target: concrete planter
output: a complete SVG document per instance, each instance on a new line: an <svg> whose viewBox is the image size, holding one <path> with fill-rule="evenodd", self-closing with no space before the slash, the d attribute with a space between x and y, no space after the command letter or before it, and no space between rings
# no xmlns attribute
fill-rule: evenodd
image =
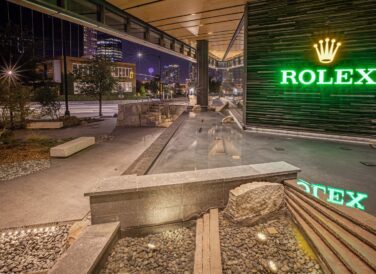
<svg viewBox="0 0 376 274"><path fill-rule="evenodd" d="M63 126L63 122L61 121L39 121L37 122L29 122L27 125L27 129L55 129L62 128Z"/></svg>

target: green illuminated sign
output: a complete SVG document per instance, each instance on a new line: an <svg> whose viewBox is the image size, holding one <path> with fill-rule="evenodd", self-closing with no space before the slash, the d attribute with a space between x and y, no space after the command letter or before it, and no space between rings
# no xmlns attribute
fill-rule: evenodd
<svg viewBox="0 0 376 274"><path fill-rule="evenodd" d="M335 69L332 71L323 68L321 69L312 70L310 69L306 69L299 71L291 69L281 70L281 85L348 85L376 85L376 68L357 68L355 69L351 68Z"/></svg>
<svg viewBox="0 0 376 274"><path fill-rule="evenodd" d="M356 192L351 191L332 187L328 187L320 184L309 183L301 179L298 179L297 184L304 187L305 192L312 194L315 197L319 199L319 194L318 196L319 191L328 195L327 202L339 205L344 205L351 208L356 208L361 210L365 210L365 207L360 202L368 198L368 196L366 193ZM346 196L348 201L346 203L345 201Z"/></svg>

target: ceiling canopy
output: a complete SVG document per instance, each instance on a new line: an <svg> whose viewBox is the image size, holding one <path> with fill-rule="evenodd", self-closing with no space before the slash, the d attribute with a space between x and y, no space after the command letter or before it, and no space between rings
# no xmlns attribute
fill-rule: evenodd
<svg viewBox="0 0 376 274"><path fill-rule="evenodd" d="M187 1L177 0L130 0L126 1L120 0L107 0L109 3L154 26L176 38L192 46L196 46L196 40L205 39L209 40L209 50L212 55L221 60L226 54L226 60L243 52L243 30L238 31L236 38L232 43L229 51L228 48L243 16L245 0L191 0Z"/></svg>

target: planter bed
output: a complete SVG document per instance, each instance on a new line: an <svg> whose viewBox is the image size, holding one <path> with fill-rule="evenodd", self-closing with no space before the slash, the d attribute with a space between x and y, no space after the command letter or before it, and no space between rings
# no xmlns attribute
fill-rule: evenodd
<svg viewBox="0 0 376 274"><path fill-rule="evenodd" d="M70 225L50 225L52 226L36 227L32 227L13 229L4 231L0 231L0 273L25 273L40 272L49 270L68 247L68 243L67 238Z"/></svg>
<svg viewBox="0 0 376 274"><path fill-rule="evenodd" d="M271 260L276 265L277 269L276 273L323 273L318 263L314 254L303 239L299 235L290 218L287 214L281 214L267 221L267 222L252 226L243 226L232 222L221 213L219 216L220 238L222 257L223 273L268 273L272 272L269 265ZM265 242L260 241L256 235L260 232L265 234L267 238Z"/></svg>
<svg viewBox="0 0 376 274"><path fill-rule="evenodd" d="M193 229L181 228L180 229L172 230L156 234L151 234L144 237L126 237L119 240L114 247L100 273L104 274L107 273L193 273L195 241L195 234Z"/></svg>

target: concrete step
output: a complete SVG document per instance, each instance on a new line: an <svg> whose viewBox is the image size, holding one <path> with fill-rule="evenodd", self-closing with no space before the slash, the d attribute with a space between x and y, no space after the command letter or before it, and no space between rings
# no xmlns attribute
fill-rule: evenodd
<svg viewBox="0 0 376 274"><path fill-rule="evenodd" d="M100 268L104 262L109 251L118 238L119 234L120 222L114 222L112 223L108 223L96 225L93 225L86 227L82 234L62 256L48 273L53 274L74 274L95 273L99 273Z"/></svg>
<svg viewBox="0 0 376 274"><path fill-rule="evenodd" d="M376 250L365 243L358 238L353 234L337 224L337 220L335 219L333 220L327 217L308 203L298 194L291 191L286 191L287 196L295 202L297 206L298 206L308 214L329 232L344 244L350 250L359 257L372 268L376 271L376 265L374 259L376 256ZM338 215L338 220L342 219L344 218Z"/></svg>
<svg viewBox="0 0 376 274"><path fill-rule="evenodd" d="M301 230L305 235L307 239L311 245L318 255L321 267L325 273L337 273L346 274L351 273L347 268L330 248L326 244L320 237L307 223L287 201L287 206L293 218Z"/></svg>
<svg viewBox="0 0 376 274"><path fill-rule="evenodd" d="M202 218L198 218L196 225L196 245L194 267L194 274L221 274L222 272L221 254L220 249L219 230L218 209L211 209L209 213L205 213Z"/></svg>
<svg viewBox="0 0 376 274"><path fill-rule="evenodd" d="M337 238L319 222L314 219L307 211L298 204L289 196L287 196L286 200L289 206L302 218L319 237L332 251L341 261L352 273L374 273L374 270L358 256L358 254L349 249L343 242ZM321 254L320 258L326 255L325 254ZM305 232L305 234L309 234L309 232ZM343 273L341 272L333 272L336 273Z"/></svg>
<svg viewBox="0 0 376 274"><path fill-rule="evenodd" d="M286 187L291 188L297 191L310 199L314 199L314 201L325 207L333 212L334 212L355 224L371 233L371 234L376 235L376 218L373 216L363 211L357 210L343 206L330 203L326 202L327 196L320 192L319 193L319 199L314 198L313 196L306 192L301 188L297 185L295 180L287 180L283 182Z"/></svg>
<svg viewBox="0 0 376 274"><path fill-rule="evenodd" d="M340 226L348 232L352 234L359 239L368 245L373 249L376 249L376 235L361 227L346 218L345 218L337 213L332 211L326 207L312 199L309 198L296 190L291 188L287 188L285 193L292 193L296 195L300 199L314 208L326 217Z"/></svg>

